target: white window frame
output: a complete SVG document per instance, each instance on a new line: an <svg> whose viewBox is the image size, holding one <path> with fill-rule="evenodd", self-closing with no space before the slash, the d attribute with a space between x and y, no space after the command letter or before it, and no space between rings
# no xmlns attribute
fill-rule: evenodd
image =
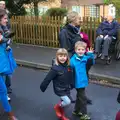
<svg viewBox="0 0 120 120"><path fill-rule="evenodd" d="M74 11L80 14L81 12L81 6L72 6L72 11Z"/></svg>

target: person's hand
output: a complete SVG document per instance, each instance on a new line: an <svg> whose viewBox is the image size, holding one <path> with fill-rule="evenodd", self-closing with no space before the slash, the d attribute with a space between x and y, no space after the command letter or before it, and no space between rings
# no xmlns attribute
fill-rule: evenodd
<svg viewBox="0 0 120 120"><path fill-rule="evenodd" d="M80 34L81 38L83 38L83 34Z"/></svg>
<svg viewBox="0 0 120 120"><path fill-rule="evenodd" d="M101 38L103 38L103 35L100 35Z"/></svg>
<svg viewBox="0 0 120 120"><path fill-rule="evenodd" d="M105 39L109 36L107 35L103 38Z"/></svg>
<svg viewBox="0 0 120 120"><path fill-rule="evenodd" d="M93 53L94 51L95 50L91 47L88 51L89 53Z"/></svg>
<svg viewBox="0 0 120 120"><path fill-rule="evenodd" d="M3 37L1 33L0 34L0 42L1 42Z"/></svg>

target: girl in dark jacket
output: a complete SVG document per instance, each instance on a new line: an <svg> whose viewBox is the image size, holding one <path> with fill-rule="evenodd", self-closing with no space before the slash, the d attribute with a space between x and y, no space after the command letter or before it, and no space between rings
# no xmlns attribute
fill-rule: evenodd
<svg viewBox="0 0 120 120"><path fill-rule="evenodd" d="M70 105L71 101L69 97L70 95L70 90L72 85L73 87L73 71L69 65L69 59L67 50L63 48L61 48L57 51L56 56L55 66L54 64L51 69L40 86L41 91L44 92L47 88L50 82L53 81L53 88L56 95L60 97L61 101L60 103L55 105L54 108L56 112L57 117L61 119L62 120L69 120L69 119L65 117L63 108L69 105Z"/></svg>

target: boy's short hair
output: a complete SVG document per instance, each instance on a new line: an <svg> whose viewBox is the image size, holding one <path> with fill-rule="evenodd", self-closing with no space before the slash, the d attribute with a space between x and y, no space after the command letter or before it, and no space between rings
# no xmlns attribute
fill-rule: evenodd
<svg viewBox="0 0 120 120"><path fill-rule="evenodd" d="M5 4L5 1L0 1L0 4Z"/></svg>
<svg viewBox="0 0 120 120"><path fill-rule="evenodd" d="M76 18L76 17L80 15L76 12L74 11L73 11L67 14L67 22L69 23L73 22Z"/></svg>
<svg viewBox="0 0 120 120"><path fill-rule="evenodd" d="M82 41L79 41L75 43L75 49L79 48L77 47L82 47L86 49L87 45L86 43Z"/></svg>

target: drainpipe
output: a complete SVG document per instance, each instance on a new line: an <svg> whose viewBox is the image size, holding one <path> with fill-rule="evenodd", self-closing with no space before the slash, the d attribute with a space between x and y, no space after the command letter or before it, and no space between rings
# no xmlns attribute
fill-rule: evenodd
<svg viewBox="0 0 120 120"><path fill-rule="evenodd" d="M84 6L84 18L85 16L85 4Z"/></svg>
<svg viewBox="0 0 120 120"><path fill-rule="evenodd" d="M105 5L103 3L103 17L105 17Z"/></svg>

